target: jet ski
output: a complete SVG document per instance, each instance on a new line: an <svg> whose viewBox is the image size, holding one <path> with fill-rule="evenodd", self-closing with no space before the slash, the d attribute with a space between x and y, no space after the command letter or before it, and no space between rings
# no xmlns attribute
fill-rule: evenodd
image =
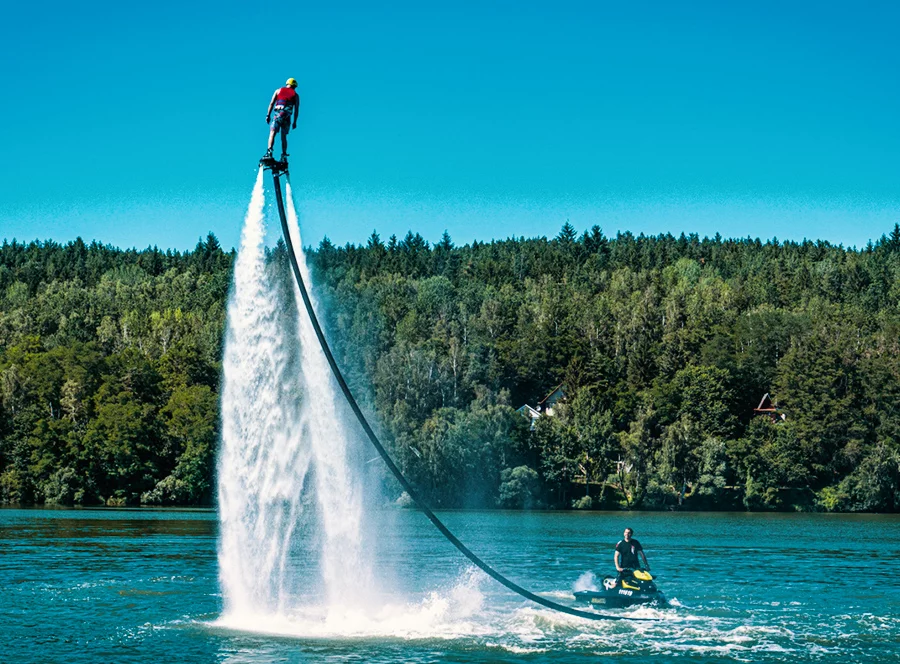
<svg viewBox="0 0 900 664"><path fill-rule="evenodd" d="M602 588L598 590L589 590L574 592L575 601L598 606L617 608L643 604L655 603L659 605L666 605L666 599L654 582L654 578L647 570L626 570L618 576L604 576L602 583Z"/></svg>

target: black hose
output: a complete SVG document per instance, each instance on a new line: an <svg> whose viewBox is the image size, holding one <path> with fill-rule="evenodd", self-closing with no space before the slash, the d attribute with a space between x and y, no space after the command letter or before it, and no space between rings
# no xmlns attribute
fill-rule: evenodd
<svg viewBox="0 0 900 664"><path fill-rule="evenodd" d="M290 262L305 306L318 339L336 380L360 424L379 454L405 491L437 529L466 557L489 576L510 590L542 606L571 615L592 620L628 620L653 621L653 618L634 618L622 616L614 616L579 610L551 601L528 590L510 580L495 570L467 547L445 526L424 502L393 461L366 419L344 379L329 346L318 320L301 274L292 243L286 217L280 181L280 177L283 171L273 170L273 179L279 216Z"/></svg>

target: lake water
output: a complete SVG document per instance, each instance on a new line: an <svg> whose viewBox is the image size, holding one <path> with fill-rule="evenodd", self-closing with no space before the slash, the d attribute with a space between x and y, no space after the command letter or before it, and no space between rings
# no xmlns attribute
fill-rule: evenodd
<svg viewBox="0 0 900 664"><path fill-rule="evenodd" d="M591 570L607 574L612 567L612 547L629 524L646 550L660 587L675 606L611 611L619 615L658 618L656 622L586 621L531 605L475 571L418 512L397 509L379 513L377 547L372 552L380 594L373 598L348 598L348 610L328 619L317 607L315 572L299 549L290 570L300 578L293 610L278 618L220 620L216 514L210 511L92 510L0 510L0 614L5 634L0 660L4 662L323 662L587 662L602 657L660 662L899 662L900 654L900 516L792 514L588 513L446 512L441 517L470 547L515 581L563 602L580 576Z"/></svg>

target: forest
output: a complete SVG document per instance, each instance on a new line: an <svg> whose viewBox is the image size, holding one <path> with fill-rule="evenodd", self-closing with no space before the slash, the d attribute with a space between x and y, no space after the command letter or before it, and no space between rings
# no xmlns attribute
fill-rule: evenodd
<svg viewBox="0 0 900 664"><path fill-rule="evenodd" d="M384 241L374 232L365 244L336 246L327 239L307 251L328 334L348 381L408 478L434 507L609 509L900 511L900 224L859 250L819 241L789 242L665 235L604 234L599 225L580 233L567 222L554 238L519 238L455 245L448 233L433 245L414 232ZM29 505L214 505L221 356L234 251L225 251L211 233L191 251L122 250L103 244L4 241L0 249L0 503ZM566 396L534 420L518 409L538 404L560 386ZM269 260L286 265L284 245L271 248Z"/></svg>

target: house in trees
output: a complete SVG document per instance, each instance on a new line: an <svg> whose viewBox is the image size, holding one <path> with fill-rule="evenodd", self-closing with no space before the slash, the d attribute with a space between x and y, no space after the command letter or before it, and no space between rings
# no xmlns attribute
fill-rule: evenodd
<svg viewBox="0 0 900 664"><path fill-rule="evenodd" d="M527 404L525 404L518 408L516 412L521 414L530 418L531 422L531 428L534 429L536 421L541 415L541 413Z"/></svg>
<svg viewBox="0 0 900 664"><path fill-rule="evenodd" d="M537 409L540 413L552 416L554 405L561 400L565 399L566 395L563 385L559 385L552 391L538 404Z"/></svg>
<svg viewBox="0 0 900 664"><path fill-rule="evenodd" d="M786 414L780 411L777 406L770 397L769 393L766 393L762 398L759 404L754 410L754 415L767 417L773 422L777 422L786 420Z"/></svg>
<svg viewBox="0 0 900 664"><path fill-rule="evenodd" d="M559 385L553 390L543 399L538 404L536 408L526 404L517 409L518 412L531 418L532 429L534 428L536 420L543 415L549 416L553 416L553 408L556 403L564 399L566 395L563 385Z"/></svg>

